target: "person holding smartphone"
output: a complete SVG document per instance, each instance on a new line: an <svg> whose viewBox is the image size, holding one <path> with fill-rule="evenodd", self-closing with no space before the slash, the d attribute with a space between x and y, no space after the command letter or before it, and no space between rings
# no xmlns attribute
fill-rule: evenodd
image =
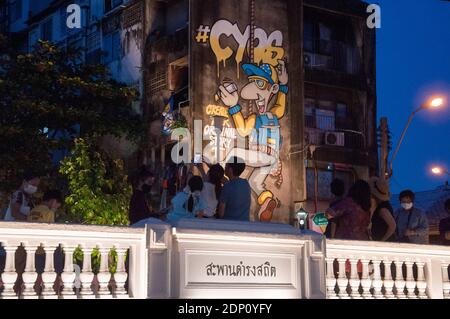
<svg viewBox="0 0 450 319"><path fill-rule="evenodd" d="M197 164L197 168L198 168L201 174L204 181L204 185L203 189L201 193L201 197L206 206L204 212L204 217L209 218L214 218L217 212L219 201L223 187L223 183L224 177L225 172L222 166L218 164L210 166L207 174L204 169L203 164Z"/></svg>

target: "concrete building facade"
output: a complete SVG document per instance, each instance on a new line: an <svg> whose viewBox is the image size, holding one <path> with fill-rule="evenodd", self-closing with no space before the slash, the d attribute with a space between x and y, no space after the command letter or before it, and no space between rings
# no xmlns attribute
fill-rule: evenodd
<svg viewBox="0 0 450 319"><path fill-rule="evenodd" d="M170 154L175 143L168 134L174 121L173 113L180 113L193 134L195 120L201 120L204 140L200 148L208 150L203 155L213 161L225 161L232 155L255 157L244 174L252 186L252 210L251 219L287 223L293 222L294 212L302 207L312 215L323 212L332 198L328 187L333 178L340 177L348 186L355 180L377 174L375 38L375 31L367 26L367 4L358 0L167 0L163 1L123 0L79 0L83 15L83 28L69 31L64 23L68 5L75 1L50 1L32 9L28 0L9 0L8 11L19 1L24 15L17 21L9 20L9 31L26 33L22 46L28 49L40 38L66 45L82 46L86 62L106 63L115 79L140 88L141 100L136 106L148 123L148 146L142 150L137 150L124 141L106 141L107 146L129 161L150 164L158 173L171 164ZM236 145L243 139L245 145Z"/></svg>

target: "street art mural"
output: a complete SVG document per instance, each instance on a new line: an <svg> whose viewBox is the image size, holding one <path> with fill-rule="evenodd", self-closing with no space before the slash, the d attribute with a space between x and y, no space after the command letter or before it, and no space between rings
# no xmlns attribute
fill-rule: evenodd
<svg viewBox="0 0 450 319"><path fill-rule="evenodd" d="M217 74L220 78L220 71L221 67L226 68L228 60L234 56L237 67L236 74L237 78L241 77L240 67L247 49L250 37L250 25L246 27L243 33L236 22L234 24L227 20L218 20L212 27L203 25L200 25L197 30L197 34L195 39L197 43L209 43L211 49L215 55L217 60ZM256 43L254 54L254 63L258 65L264 63L275 66L284 57L285 52L282 46L283 42L283 36L280 30L273 31L269 36L266 31L260 28L255 28L254 35ZM221 39L227 37L232 37L235 41L237 47L233 48L221 44Z"/></svg>
<svg viewBox="0 0 450 319"><path fill-rule="evenodd" d="M223 19L215 22L212 26L200 24L195 35L196 44L210 50L217 63L217 90L210 93L212 104L205 106L205 112L210 118L210 122L204 128L204 136L210 140L211 152L210 156L217 162L225 163L234 156L244 159L248 167L252 170L248 178L257 203L256 219L267 222L272 221L275 211L280 204L273 191L267 187L267 179L272 178L276 187L281 188L283 184L282 165L280 150L283 143L283 131L281 120L286 116L289 79L282 32L278 30L265 30L257 26L252 33L250 24L241 29L238 24ZM245 138L247 142L242 144L234 142L240 138ZM248 49L252 34L254 46L252 50ZM221 79L225 70L228 77Z"/></svg>

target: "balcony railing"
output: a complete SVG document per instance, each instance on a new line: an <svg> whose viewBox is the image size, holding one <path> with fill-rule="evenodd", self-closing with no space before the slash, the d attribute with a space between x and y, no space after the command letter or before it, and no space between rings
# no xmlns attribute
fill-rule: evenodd
<svg viewBox="0 0 450 319"><path fill-rule="evenodd" d="M318 51L312 52L305 49L305 67L308 69L320 69L331 70L354 75L359 73L361 69L361 61L358 50L357 48L341 42L324 40L317 40Z"/></svg>
<svg viewBox="0 0 450 319"><path fill-rule="evenodd" d="M3 254L4 269L0 269L1 278L0 291L0 298L47 299L70 299L79 298L83 299L100 298L104 299L113 298L144 298L146 293L145 278L145 230L129 228L70 225L50 225L26 223L0 222L0 243L3 249ZM100 253L100 265L98 273L94 274L91 261L93 252L96 247ZM83 258L81 271L73 259L74 252L78 247L82 250ZM45 265L42 273L38 274L35 262L38 258L37 254L45 260ZM111 249L117 254L117 263L115 271L111 274ZM23 273L17 272L16 262L26 265ZM81 287L76 287L75 281L81 282ZM55 262L61 265L59 271L55 266ZM36 282L43 289L35 289ZM23 287L16 284L23 280Z"/></svg>
<svg viewBox="0 0 450 319"><path fill-rule="evenodd" d="M0 241L3 251L0 257L0 294L0 299L43 299L140 298L246 298L250 295L260 298L319 298L342 299L450 299L449 267L450 263L450 247L425 245L335 240L324 240L318 233L300 231L288 225L202 220L185 220L175 228L156 220L149 223L142 223L141 228L35 224L31 223L0 222ZM73 256L79 248L83 252L82 265L75 264ZM100 256L100 264L93 268L93 254L95 250ZM273 274L269 275L263 271L264 265L272 266ZM217 266L221 273L211 268L213 264ZM112 248L116 255L114 259L110 254ZM19 268L19 263L24 264L24 270Z"/></svg>
<svg viewBox="0 0 450 319"><path fill-rule="evenodd" d="M450 247L425 245L354 241L330 240L327 244L326 252L327 272L327 298L332 299L413 299L450 299L449 265L450 261Z"/></svg>

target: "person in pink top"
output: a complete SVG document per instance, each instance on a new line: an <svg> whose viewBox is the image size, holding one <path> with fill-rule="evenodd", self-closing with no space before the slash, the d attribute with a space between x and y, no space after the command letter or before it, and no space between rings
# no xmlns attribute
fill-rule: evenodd
<svg viewBox="0 0 450 319"><path fill-rule="evenodd" d="M349 191L348 196L340 202L326 211L326 215L328 219L332 219L338 221L335 235L335 239L356 240L369 240L369 228L371 216L371 192L369 184L365 181L359 180L352 187Z"/></svg>

